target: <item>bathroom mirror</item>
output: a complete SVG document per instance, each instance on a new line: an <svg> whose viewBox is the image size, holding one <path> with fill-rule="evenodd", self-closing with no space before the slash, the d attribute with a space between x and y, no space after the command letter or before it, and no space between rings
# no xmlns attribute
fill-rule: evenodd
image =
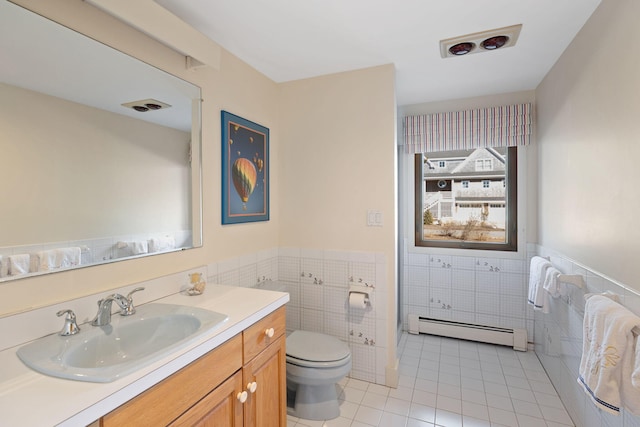
<svg viewBox="0 0 640 427"><path fill-rule="evenodd" d="M16 5L3 0L0 5L0 180L4 199L0 211L0 282L114 261L201 246L200 88Z"/></svg>

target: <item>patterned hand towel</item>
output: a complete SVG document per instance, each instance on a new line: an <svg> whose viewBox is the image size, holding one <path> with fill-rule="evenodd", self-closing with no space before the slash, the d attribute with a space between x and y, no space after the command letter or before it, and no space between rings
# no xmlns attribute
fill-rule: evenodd
<svg viewBox="0 0 640 427"><path fill-rule="evenodd" d="M580 366L578 382L597 407L612 414L619 415L621 407L625 407L633 413L640 413L640 388L633 387L632 376L634 370L636 337L633 332L634 327L640 325L640 318L619 304L604 295L590 295L586 301L583 328L583 348Z"/></svg>

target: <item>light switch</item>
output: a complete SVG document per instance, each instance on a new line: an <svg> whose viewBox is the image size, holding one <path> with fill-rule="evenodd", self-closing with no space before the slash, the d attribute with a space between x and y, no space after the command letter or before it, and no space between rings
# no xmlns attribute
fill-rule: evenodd
<svg viewBox="0 0 640 427"><path fill-rule="evenodd" d="M367 226L376 226L381 227L383 224L383 216L382 212L378 210L373 210L371 209L367 211Z"/></svg>

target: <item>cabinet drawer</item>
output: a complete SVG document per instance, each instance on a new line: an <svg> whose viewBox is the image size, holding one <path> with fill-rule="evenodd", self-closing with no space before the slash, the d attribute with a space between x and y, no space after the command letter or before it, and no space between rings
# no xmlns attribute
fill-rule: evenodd
<svg viewBox="0 0 640 427"><path fill-rule="evenodd" d="M165 426L177 418L235 372L242 367L241 349L242 345L242 339L240 333L233 338L200 358L105 416L102 420L102 427L133 425L137 426Z"/></svg>
<svg viewBox="0 0 640 427"><path fill-rule="evenodd" d="M286 322L286 316L285 307L283 306L245 330L243 333L244 363L247 363L273 342L275 342L281 336L285 334ZM267 333L265 333L273 327L273 336L269 337Z"/></svg>

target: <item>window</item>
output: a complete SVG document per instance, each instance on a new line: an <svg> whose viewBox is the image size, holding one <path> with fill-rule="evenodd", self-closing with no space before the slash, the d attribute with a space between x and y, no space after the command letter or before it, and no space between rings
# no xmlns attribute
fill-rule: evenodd
<svg viewBox="0 0 640 427"><path fill-rule="evenodd" d="M478 171L489 171L493 170L493 164L492 159L477 159L475 165L475 170Z"/></svg>
<svg viewBox="0 0 640 427"><path fill-rule="evenodd" d="M446 161L439 161L438 163L438 167L441 168L445 168L446 166Z"/></svg>
<svg viewBox="0 0 640 427"><path fill-rule="evenodd" d="M460 248L513 251L517 250L517 147L507 147L489 149L481 148L461 151L415 154L415 246ZM429 169L426 158L431 162L441 165L437 158L448 158L449 168L446 172L439 169ZM437 183L444 180L452 183L451 187L439 190ZM482 154L481 164L476 158ZM494 158L487 159L487 154ZM490 170L483 169L489 165ZM482 153L475 152L483 149Z"/></svg>

